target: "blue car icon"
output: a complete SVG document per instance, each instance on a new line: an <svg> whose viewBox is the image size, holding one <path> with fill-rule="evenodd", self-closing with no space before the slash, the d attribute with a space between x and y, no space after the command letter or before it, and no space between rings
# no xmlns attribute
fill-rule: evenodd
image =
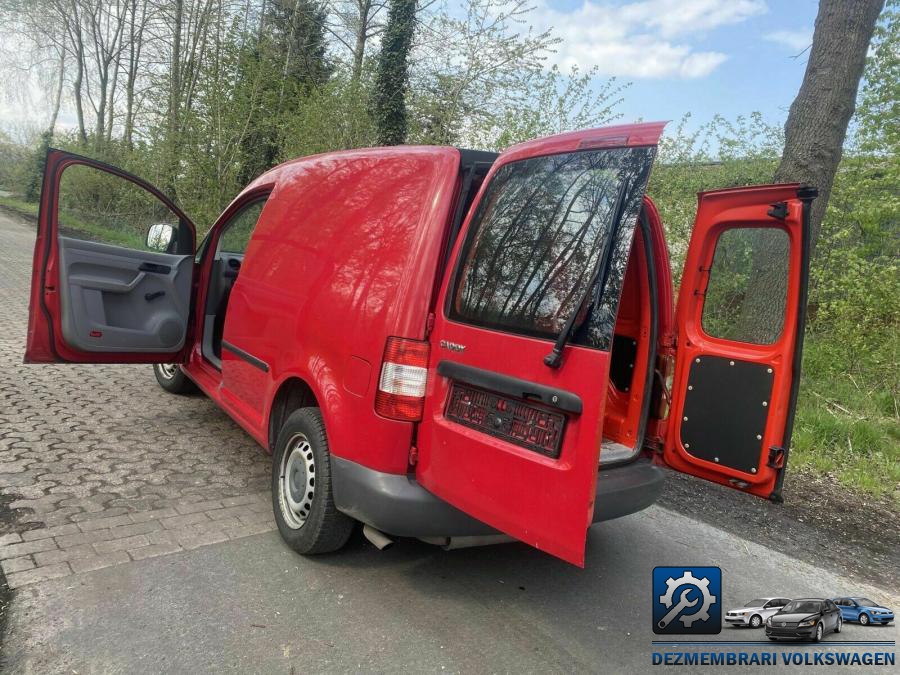
<svg viewBox="0 0 900 675"><path fill-rule="evenodd" d="M861 597L843 597L833 599L834 603L840 608L842 616L845 621L855 621L865 626L872 624L878 624L885 625L894 620L894 611L878 604L867 598Z"/></svg>

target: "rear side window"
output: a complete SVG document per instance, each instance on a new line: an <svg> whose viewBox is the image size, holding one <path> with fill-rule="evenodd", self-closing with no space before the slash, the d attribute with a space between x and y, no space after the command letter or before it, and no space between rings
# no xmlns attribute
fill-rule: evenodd
<svg viewBox="0 0 900 675"><path fill-rule="evenodd" d="M770 344L776 341L782 332L786 307L789 255L789 242L787 233L777 228L732 228L722 232L717 241L704 300L702 319L703 330L710 336L744 343Z"/></svg>
<svg viewBox="0 0 900 675"><path fill-rule="evenodd" d="M555 339L584 295L595 267L606 270L585 306L593 309L574 333L573 343L608 351L636 220L655 152L655 148L624 148L620 149L583 151L533 158L507 164L497 170L480 203L468 232L449 310L450 319L510 332ZM624 201L618 230L613 222L620 191Z"/></svg>

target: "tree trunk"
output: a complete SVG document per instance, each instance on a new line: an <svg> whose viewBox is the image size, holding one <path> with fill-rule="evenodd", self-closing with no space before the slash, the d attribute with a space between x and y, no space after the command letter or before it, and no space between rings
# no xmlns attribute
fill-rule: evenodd
<svg viewBox="0 0 900 675"><path fill-rule="evenodd" d="M383 145L397 145L405 142L408 130L405 97L408 81L408 61L415 25L416 0L391 0L379 58L374 97L375 117L379 143Z"/></svg>
<svg viewBox="0 0 900 675"><path fill-rule="evenodd" d="M61 105L61 99L64 86L65 74L65 48L61 46L60 53L59 70L57 84L51 116L47 128L47 132L52 139Z"/></svg>
<svg viewBox="0 0 900 675"><path fill-rule="evenodd" d="M818 188L820 194L813 205L811 215L811 250L815 246L841 155L847 127L855 109L857 92L874 28L885 0L820 0L813 41L804 78L799 92L791 106L785 128L785 147L781 162L775 174L775 182L801 182Z"/></svg>
<svg viewBox="0 0 900 675"><path fill-rule="evenodd" d="M371 0L358 0L359 20L355 33L355 42L353 51L352 80L357 83L361 77L365 54L365 49L368 37L370 14L372 7Z"/></svg>
<svg viewBox="0 0 900 675"><path fill-rule="evenodd" d="M166 140L168 160L166 183L169 194L174 196L176 192L176 178L178 163L177 133L179 128L181 85L181 67L182 26L184 7L183 0L176 0L173 4L174 18L172 30L172 47L169 82L170 88L167 115L167 136Z"/></svg>
<svg viewBox="0 0 900 675"><path fill-rule="evenodd" d="M810 253L815 248L840 159L848 125L855 109L857 92L871 38L885 0L820 0L813 39L806 71L798 94L791 106L785 126L785 148L774 178L775 183L798 182L818 188L818 196L812 205L810 229ZM765 230L751 238L753 267L739 321L739 333L751 339L758 338L783 321L783 300L788 272L787 251L779 238L765 236Z"/></svg>

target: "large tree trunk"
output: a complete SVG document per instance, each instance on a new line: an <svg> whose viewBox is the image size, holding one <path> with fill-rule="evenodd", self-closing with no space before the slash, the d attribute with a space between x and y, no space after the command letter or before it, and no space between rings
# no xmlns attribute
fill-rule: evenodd
<svg viewBox="0 0 900 675"><path fill-rule="evenodd" d="M885 0L820 0L819 9L805 76L798 94L791 106L785 128L785 146L781 162L775 174L775 182L802 182L819 188L819 195L813 205L811 216L812 237L811 248L815 245L841 155L847 127L855 109L857 92L874 28Z"/></svg>
<svg viewBox="0 0 900 675"><path fill-rule="evenodd" d="M375 117L379 143L383 145L397 145L405 142L408 130L405 97L408 81L408 61L415 25L416 0L391 0L379 58L374 96Z"/></svg>
<svg viewBox="0 0 900 675"><path fill-rule="evenodd" d="M791 106L785 126L785 148L774 178L774 182L798 182L818 188L818 196L812 205L810 251L814 251L840 159L848 125L855 109L857 92L874 28L885 0L820 0L811 50L803 82L797 96ZM751 241L753 266L739 321L739 333L754 341L765 341L764 337L784 320L784 297L787 281L787 247L761 230Z"/></svg>

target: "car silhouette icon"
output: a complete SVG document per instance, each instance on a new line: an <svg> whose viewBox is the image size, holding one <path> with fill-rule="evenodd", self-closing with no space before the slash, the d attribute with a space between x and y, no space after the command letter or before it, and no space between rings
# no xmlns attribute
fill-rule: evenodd
<svg viewBox="0 0 900 675"><path fill-rule="evenodd" d="M783 597L764 597L753 599L742 607L728 611L724 617L726 624L736 627L747 626L754 628L760 628L766 620L777 612L791 600Z"/></svg>
<svg viewBox="0 0 900 675"><path fill-rule="evenodd" d="M861 597L841 597L832 599L840 610L844 621L858 622L865 626L873 624L886 625L894 620L894 611L878 604L867 598Z"/></svg>
<svg viewBox="0 0 900 675"><path fill-rule="evenodd" d="M832 600L819 598L794 599L765 621L765 634L771 640L776 640L784 638L801 639L817 642L821 641L826 634L833 632L838 633L842 632L843 622L841 612Z"/></svg>

